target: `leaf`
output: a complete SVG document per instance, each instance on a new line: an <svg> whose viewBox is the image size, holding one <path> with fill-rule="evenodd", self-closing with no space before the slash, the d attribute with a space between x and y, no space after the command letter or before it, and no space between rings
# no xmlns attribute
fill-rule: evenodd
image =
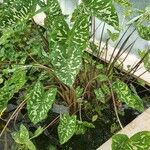
<svg viewBox="0 0 150 150"><path fill-rule="evenodd" d="M86 127L82 124L81 123L77 123L76 128L75 134L78 135L79 135L83 134L81 135L85 134L86 130L87 132L87 127Z"/></svg>
<svg viewBox="0 0 150 150"><path fill-rule="evenodd" d="M29 133L26 127L22 124L21 123L20 130L18 132L14 132L12 133L12 137L15 141L16 143L20 144L24 144L29 141Z"/></svg>
<svg viewBox="0 0 150 150"><path fill-rule="evenodd" d="M35 124L41 121L47 117L47 114L50 109L51 109L52 105L55 100L55 98L57 90L56 88L52 88L47 91L46 93L44 92L42 84L38 81L35 85L32 91L31 91L29 100L27 101L27 105L28 115L31 121Z"/></svg>
<svg viewBox="0 0 150 150"><path fill-rule="evenodd" d="M32 139L38 137L41 133L42 135L43 130L44 131L42 127L40 125L34 133L32 137Z"/></svg>
<svg viewBox="0 0 150 150"><path fill-rule="evenodd" d="M120 80L117 80L117 81L113 83L113 90L116 92L118 100L122 101L120 102L125 102L128 106L133 108L141 112L145 110L144 109L143 103L140 97L134 93L131 92L131 91L125 83Z"/></svg>
<svg viewBox="0 0 150 150"><path fill-rule="evenodd" d="M144 65L144 66L150 73L150 50L149 52L146 56L143 61ZM147 52L148 51L140 51L139 54L141 58L143 58Z"/></svg>
<svg viewBox="0 0 150 150"><path fill-rule="evenodd" d="M150 26L145 26L141 24L140 24L136 26L136 28L141 38L142 38L146 40L150 41Z"/></svg>
<svg viewBox="0 0 150 150"><path fill-rule="evenodd" d="M75 10L73 11L71 21L73 22L77 21L76 20L81 14L90 15L89 12L90 14L89 9L90 8L85 7L84 3L81 3L81 4L77 6Z"/></svg>
<svg viewBox="0 0 150 150"><path fill-rule="evenodd" d="M65 45L60 43L57 43L55 50L53 50L50 57L51 57L51 60L54 67L54 71L56 75L59 79L61 81L65 84L71 87L74 82L75 78L79 71L81 66L82 60L82 55L84 51L87 46L88 36L89 38L89 33L88 20L89 20L88 16L82 15L76 21L71 31L70 32L66 42Z"/></svg>
<svg viewBox="0 0 150 150"><path fill-rule="evenodd" d="M104 81L108 81L108 79L107 75L103 74L101 74L98 76L98 80L102 82Z"/></svg>
<svg viewBox="0 0 150 150"><path fill-rule="evenodd" d="M83 121L82 124L86 127L90 128L94 128L96 127L92 124L94 123L90 123L86 121Z"/></svg>
<svg viewBox="0 0 150 150"><path fill-rule="evenodd" d="M112 26L117 30L119 30L119 21L118 16L116 12L115 8L112 3L112 0L83 0L83 4L84 3L86 8L88 8L89 12L94 16L98 18L103 21Z"/></svg>
<svg viewBox="0 0 150 150"><path fill-rule="evenodd" d="M81 98L82 94L84 91L84 89L79 86L75 89L76 97L77 99Z"/></svg>
<svg viewBox="0 0 150 150"><path fill-rule="evenodd" d="M17 143L23 145L29 149L30 150L36 150L36 148L34 144L32 142L29 137L29 133L26 127L22 124L20 126L20 130L18 132L14 132L12 133L12 137L15 141Z"/></svg>
<svg viewBox="0 0 150 150"><path fill-rule="evenodd" d="M77 135L81 134L85 134L85 132L86 132L88 128L95 128L95 126L93 124L86 121L81 122L83 121L77 121L75 134Z"/></svg>
<svg viewBox="0 0 150 150"><path fill-rule="evenodd" d="M107 102L105 100L105 95L101 89L100 87L99 89L95 89L94 92L96 96L96 99L101 102L103 103Z"/></svg>
<svg viewBox="0 0 150 150"><path fill-rule="evenodd" d="M0 13L0 26L2 31L4 32L2 37L0 39L1 43L9 37L11 36L11 34L23 27L28 20L32 17L33 17L36 9L37 0L5 0L1 5L1 12L3 13ZM19 27L19 28L17 27L18 25Z"/></svg>
<svg viewBox="0 0 150 150"><path fill-rule="evenodd" d="M48 31L47 29L49 43L50 45L50 49L54 50L54 48L57 43L58 42L62 44L66 42L68 35L68 34L70 30L68 25L65 20L64 15L63 15L59 4L57 0L50 0L49 2L48 0L47 6L48 4L49 8L45 13L47 14L46 21L45 20Z"/></svg>
<svg viewBox="0 0 150 150"><path fill-rule="evenodd" d="M22 88L26 81L26 74L24 70L23 70L17 69L19 70L15 70L15 71L10 79L6 80L3 87L0 90L0 112L1 112L5 109L6 109L8 101L12 98L15 93L16 93Z"/></svg>
<svg viewBox="0 0 150 150"><path fill-rule="evenodd" d="M94 122L98 119L98 115L94 115L92 118L92 122Z"/></svg>
<svg viewBox="0 0 150 150"><path fill-rule="evenodd" d="M30 140L26 143L26 147L30 150L36 150L36 148L32 141Z"/></svg>
<svg viewBox="0 0 150 150"><path fill-rule="evenodd" d="M118 150L122 148L125 142L129 139L127 135L121 134L116 134L118 135L114 135L112 138L112 150Z"/></svg>
<svg viewBox="0 0 150 150"><path fill-rule="evenodd" d="M149 150L150 146L150 131L143 131L141 132L140 132L134 135L128 140L126 142L124 146L121 150L128 150L132 149L143 150Z"/></svg>
<svg viewBox="0 0 150 150"><path fill-rule="evenodd" d="M128 7L132 6L131 2L128 0L115 0L113 1L123 6Z"/></svg>
<svg viewBox="0 0 150 150"><path fill-rule="evenodd" d="M70 116L67 114L65 114L60 118L60 122L58 128L58 133L60 144L63 144L67 142L74 134L76 130L76 116L74 115Z"/></svg>
<svg viewBox="0 0 150 150"><path fill-rule="evenodd" d="M58 79L68 86L72 86L76 76L79 71L81 64L81 56L83 52L87 45L88 34L89 30L88 25L88 17L84 15L81 15L75 22L71 32L68 25L67 24L60 8L60 6L57 0L51 0L53 1L48 1L49 10L46 12L48 16L46 22L46 23L48 27L48 34L50 46L50 48L52 51L50 54L51 61L54 67L54 72Z"/></svg>
<svg viewBox="0 0 150 150"><path fill-rule="evenodd" d="M111 92L107 84L102 84L101 87L102 90L105 95L109 95Z"/></svg>
<svg viewBox="0 0 150 150"><path fill-rule="evenodd" d="M6 2L6 0L0 5L2 5L1 8L3 12L0 17L0 24L1 28L4 28L9 27L16 24L18 22L23 21L29 18L34 12L36 8L36 5L37 1L35 0L23 0L25 1L19 0L7 0Z"/></svg>
<svg viewBox="0 0 150 150"><path fill-rule="evenodd" d="M58 16L58 17L54 19L56 20L52 22L52 20L48 20L49 18L47 19L48 23L48 32L47 30L48 39L51 51L52 49L53 51L55 47L58 42L61 44L64 44L66 42L68 35L69 31L70 31L69 27L64 19L64 17Z"/></svg>
<svg viewBox="0 0 150 150"><path fill-rule="evenodd" d="M118 33L120 32L114 32L114 33L110 31L112 30L107 29L108 34L110 38L113 42L117 40L118 39L120 34Z"/></svg>

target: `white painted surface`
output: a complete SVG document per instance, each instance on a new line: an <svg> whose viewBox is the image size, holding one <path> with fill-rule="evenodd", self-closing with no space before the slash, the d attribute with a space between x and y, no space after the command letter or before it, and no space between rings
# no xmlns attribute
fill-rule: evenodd
<svg viewBox="0 0 150 150"><path fill-rule="evenodd" d="M132 136L136 133L142 131L150 131L150 108L149 108L140 115L130 123L122 130L119 132L117 133L120 133L128 135L130 137ZM110 139L101 146L96 150L111 150L112 139Z"/></svg>

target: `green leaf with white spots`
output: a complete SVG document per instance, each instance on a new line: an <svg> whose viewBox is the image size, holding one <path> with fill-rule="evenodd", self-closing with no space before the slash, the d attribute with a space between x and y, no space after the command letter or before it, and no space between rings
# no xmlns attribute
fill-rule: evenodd
<svg viewBox="0 0 150 150"><path fill-rule="evenodd" d="M71 21L74 22L81 14L90 15L89 8L85 7L84 3L80 3L82 4L78 5L72 14L72 16Z"/></svg>
<svg viewBox="0 0 150 150"><path fill-rule="evenodd" d="M31 16L32 18L33 13L34 13L36 8L37 0L4 0L4 1L1 5L1 11L4 13L0 13L0 27L2 28L11 27L12 25L16 25L18 21L19 22L22 21L22 22L29 19Z"/></svg>
<svg viewBox="0 0 150 150"><path fill-rule="evenodd" d="M112 32L111 30L107 29L107 32L110 38L113 42L117 40L118 39L120 34L118 33L120 32Z"/></svg>
<svg viewBox="0 0 150 150"><path fill-rule="evenodd" d="M118 134L113 136L112 141L112 150L119 150L117 149L124 150L149 150L150 146L150 131L142 131L140 132L139 132L135 134L130 138L127 137L129 136L122 134Z"/></svg>
<svg viewBox="0 0 150 150"><path fill-rule="evenodd" d="M75 89L76 97L76 99L82 98L81 97L84 91L84 89L79 86Z"/></svg>
<svg viewBox="0 0 150 150"><path fill-rule="evenodd" d="M14 132L13 131L12 136L15 141L16 142L20 144L24 144L24 143L28 142L29 138L29 133L26 127L22 124L20 126L20 130L18 132Z"/></svg>
<svg viewBox="0 0 150 150"><path fill-rule="evenodd" d="M23 145L24 145L24 147L30 150L36 150L36 148L34 144L32 142L29 137L29 132L26 127L22 124L20 126L20 130L16 132L14 132L11 134L13 139L14 139L16 143Z"/></svg>
<svg viewBox="0 0 150 150"><path fill-rule="evenodd" d="M117 30L119 30L119 21L117 13L114 6L113 7L112 0L83 0L83 2L86 8L88 8L89 12L91 15L96 17L103 21L112 26Z"/></svg>
<svg viewBox="0 0 150 150"><path fill-rule="evenodd" d="M88 128L95 128L95 126L93 124L86 121L77 121L75 134L77 135L81 134L85 134L85 132L86 132Z"/></svg>
<svg viewBox="0 0 150 150"><path fill-rule="evenodd" d="M1 43L7 39L9 37L16 31L20 31L20 28L22 28L28 20L34 16L36 8L37 0L4 0L0 7L0 30L2 30L3 34L3 35L0 39Z"/></svg>
<svg viewBox="0 0 150 150"><path fill-rule="evenodd" d="M64 144L65 143L75 134L76 128L76 121L77 123L76 116L74 115L70 116L69 114L63 114L65 115L61 116L60 121L58 128L58 133L60 144Z"/></svg>
<svg viewBox="0 0 150 150"><path fill-rule="evenodd" d="M33 89L30 94L30 98L28 99L27 104L28 115L31 121L35 124L41 121L47 117L47 114L48 112L51 108L53 103L54 103L57 90L56 88L51 88L46 92L44 92L43 85L38 81L35 85Z"/></svg>
<svg viewBox="0 0 150 150"><path fill-rule="evenodd" d="M87 43L89 35L89 29L88 25L89 17L84 15L81 15L76 21L72 29L69 34L65 44L62 44L58 42L56 46L52 52L50 56L51 56L51 60L54 67L54 71L56 75L59 79L61 81L65 84L71 87L80 69L82 61L82 58L81 60L84 51L87 46Z"/></svg>
<svg viewBox="0 0 150 150"><path fill-rule="evenodd" d="M132 93L127 84L126 84L120 80L117 80L117 81L113 83L113 90L116 92L118 100L127 104L128 106L133 108L141 112L145 110L144 109L143 103L140 97L134 93Z"/></svg>
<svg viewBox="0 0 150 150"><path fill-rule="evenodd" d="M0 112L4 110L5 109L6 109L8 101L12 98L14 94L18 92L24 85L26 81L26 72L23 70L17 69L19 70L15 70L11 78L5 81L4 85L0 90Z"/></svg>
<svg viewBox="0 0 150 150"><path fill-rule="evenodd" d="M50 54L51 61L54 67L54 72L58 79L67 85L70 86L73 84L76 76L79 71L81 64L81 59L83 52L87 45L88 34L89 30L88 25L88 17L84 15L80 16L78 20L75 22L71 32L65 20L60 8L59 4L57 0L51 0L53 1L48 1L49 8L47 12L48 16L46 20L46 24L48 27L48 36L50 45L50 49L52 50Z"/></svg>
<svg viewBox="0 0 150 150"><path fill-rule="evenodd" d="M112 145L112 150L118 150L122 148L125 142L129 139L127 135L121 134L117 134L113 136L112 139L112 143L111 147Z"/></svg>
<svg viewBox="0 0 150 150"><path fill-rule="evenodd" d="M94 92L96 96L96 99L101 102L103 103L107 102L105 100L105 95L101 89L102 88L97 88L99 89L95 89Z"/></svg>
<svg viewBox="0 0 150 150"><path fill-rule="evenodd" d="M150 131L143 131L141 132L140 132L134 135L128 140L126 141L124 146L123 146L121 150L149 150L150 148Z"/></svg>
<svg viewBox="0 0 150 150"><path fill-rule="evenodd" d="M47 4L49 9L45 12L47 15L45 22L48 30L47 30L49 45L50 43L50 49L52 49L53 51L53 49L57 43L58 42L62 44L64 44L65 43L68 36L68 32L70 31L69 27L65 20L64 15L63 15L59 4L57 0L49 0Z"/></svg>
<svg viewBox="0 0 150 150"><path fill-rule="evenodd" d="M65 56L63 56L63 51L65 51L63 46L61 47L57 45L57 48L51 53L52 63L55 68L54 67L54 71L59 80L63 82L65 84L69 86L73 86L72 85L74 82L76 76L79 71L79 70L81 66L82 61L81 60L81 55L82 53L77 52L79 51L74 51L74 52L69 54L73 55L69 58L65 58Z"/></svg>
<svg viewBox="0 0 150 150"><path fill-rule="evenodd" d="M115 0L113 1L123 6L128 7L132 6L132 3L128 0Z"/></svg>
<svg viewBox="0 0 150 150"><path fill-rule="evenodd" d="M146 40L150 41L150 26L145 26L141 24L139 25L137 25L136 28L141 38L145 39Z"/></svg>
<svg viewBox="0 0 150 150"><path fill-rule="evenodd" d="M150 5L149 5L145 7L145 10L141 10L139 15L134 18L130 21L129 20L129 24L134 23L135 23L135 27L140 37L144 39L145 40L146 40L150 41Z"/></svg>

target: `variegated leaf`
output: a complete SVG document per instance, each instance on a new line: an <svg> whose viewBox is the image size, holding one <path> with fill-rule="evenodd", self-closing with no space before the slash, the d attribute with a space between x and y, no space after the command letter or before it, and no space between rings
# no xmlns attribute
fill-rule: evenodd
<svg viewBox="0 0 150 150"><path fill-rule="evenodd" d="M47 29L48 36L50 47L50 49L54 50L53 49L54 47L57 42L61 42L59 43L64 44L66 41L68 35L69 29L69 27L65 20L64 15L63 15L59 4L57 0L49 0L47 6L48 4L49 8L45 13L47 14L46 21L45 20L46 24L48 31Z"/></svg>
<svg viewBox="0 0 150 150"><path fill-rule="evenodd" d="M94 92L96 96L96 99L101 102L103 103L107 102L105 100L105 95L102 90L101 88L97 88L99 89L95 89Z"/></svg>
<svg viewBox="0 0 150 150"><path fill-rule="evenodd" d="M75 89L76 97L78 99L80 99L84 91L84 89L79 86Z"/></svg>
<svg viewBox="0 0 150 150"><path fill-rule="evenodd" d="M112 150L118 150L122 148L125 142L129 139L127 135L121 134L117 134L113 136L112 139L112 143L111 147L112 145Z"/></svg>
<svg viewBox="0 0 150 150"><path fill-rule="evenodd" d="M90 8L85 7L83 2L82 4L81 2L81 4L77 6L77 7L72 14L72 16L71 21L74 22L81 14L90 15L89 12L90 14L89 9Z"/></svg>
<svg viewBox="0 0 150 150"><path fill-rule="evenodd" d="M68 55L69 55L70 54L71 56L70 52L79 51L79 53L83 53L83 52L87 46L87 44L89 36L89 16L84 14L81 14L76 20L73 26L73 27L70 32L68 36L67 42L68 48ZM67 58L68 57L70 56L67 56Z"/></svg>
<svg viewBox="0 0 150 150"><path fill-rule="evenodd" d="M137 24L136 28L141 38L142 38L146 40L150 41L150 26L138 25Z"/></svg>
<svg viewBox="0 0 150 150"><path fill-rule="evenodd" d="M77 135L81 134L85 134L86 130L89 128L95 128L95 126L93 124L86 121L81 122L83 121L77 121L75 134Z"/></svg>
<svg viewBox="0 0 150 150"><path fill-rule="evenodd" d="M22 124L21 123L20 130L16 132L14 132L11 134L13 139L14 139L16 143L23 145L24 145L25 148L29 150L36 150L36 148L34 144L32 142L29 137L29 132L26 127Z"/></svg>
<svg viewBox="0 0 150 150"><path fill-rule="evenodd" d="M62 15L62 12L60 6L58 2L58 0L48 0L47 3L47 4L49 7L49 9L45 12L49 14L49 16L48 17L54 21L54 18L55 20L58 16Z"/></svg>
<svg viewBox="0 0 150 150"><path fill-rule="evenodd" d="M20 130L19 132L13 132L12 135L13 138L17 143L22 144L26 143L29 139L29 133L26 127L22 124L21 123Z"/></svg>
<svg viewBox="0 0 150 150"><path fill-rule="evenodd" d="M1 38L0 39L0 44L6 41L6 39L10 37L10 36L16 32L20 32L24 28L27 21L34 16L36 8L36 5L38 0L4 0L0 7L1 8L0 13L0 30L1 30L3 34Z"/></svg>
<svg viewBox="0 0 150 150"><path fill-rule="evenodd" d="M112 26L116 29L119 30L118 27L119 29L119 23L118 16L116 12L115 8L112 3L112 0L83 0L83 2L85 5L85 7L87 7L92 15L100 19L108 24Z"/></svg>
<svg viewBox="0 0 150 150"><path fill-rule="evenodd" d="M69 54L71 54L70 58L65 58L65 56L63 56L64 51L65 53L64 47L57 46L57 48L51 53L52 63L55 68L54 70L56 75L60 81L61 81L65 84L69 86L73 86L72 85L74 82L76 76L79 71L79 70L81 66L82 60L81 62L81 57L82 53L77 52L79 51L75 51L71 53Z"/></svg>
<svg viewBox="0 0 150 150"><path fill-rule="evenodd" d="M130 1L128 0L115 0L113 1L123 6L128 7L132 5Z"/></svg>
<svg viewBox="0 0 150 150"><path fill-rule="evenodd" d="M37 0L4 0L4 1L1 5L1 11L4 13L0 13L1 17L0 15L0 27L3 28L3 29L7 27L11 27L12 25L16 25L18 21L19 22L23 22L25 20L29 19L33 14L36 8L36 6Z"/></svg>
<svg viewBox="0 0 150 150"><path fill-rule="evenodd" d="M71 116L67 114L65 114L60 118L60 122L58 128L58 133L60 144L63 144L67 142L74 134L76 130L76 120L77 122L76 117L75 115Z"/></svg>
<svg viewBox="0 0 150 150"><path fill-rule="evenodd" d="M142 111L144 111L144 108L143 103L140 97L134 93L131 92L131 91L125 83L120 80L117 80L117 81L113 83L113 90L116 92L118 100L122 101L120 102L125 102L128 106L133 108L141 112Z"/></svg>
<svg viewBox="0 0 150 150"><path fill-rule="evenodd" d="M128 140L127 140L121 150L135 150L133 149L138 150L149 150L150 148L150 131L144 131L140 132L134 135Z"/></svg>
<svg viewBox="0 0 150 150"><path fill-rule="evenodd" d="M64 83L69 86L73 86L72 85L74 82L76 76L80 69L81 65L81 58L84 51L87 46L88 37L89 33L88 20L89 20L88 16L82 15L76 21L72 29L69 34L69 35L65 44L57 43L57 44L54 50L52 51L51 56L52 63L54 67L54 71L57 77Z"/></svg>
<svg viewBox="0 0 150 150"><path fill-rule="evenodd" d="M12 98L15 93L16 93L22 88L26 81L26 74L24 70L15 70L15 71L12 76L11 78L6 81L5 81L4 85L0 90L0 112L2 112L7 106L8 101Z"/></svg>
<svg viewBox="0 0 150 150"><path fill-rule="evenodd" d="M35 124L41 121L47 117L47 114L50 109L51 108L53 103L55 100L55 98L57 90L56 88L52 88L50 89L45 93L43 89L43 85L38 81L35 85L32 91L31 91L29 100L27 101L27 105L28 115L31 121Z"/></svg>

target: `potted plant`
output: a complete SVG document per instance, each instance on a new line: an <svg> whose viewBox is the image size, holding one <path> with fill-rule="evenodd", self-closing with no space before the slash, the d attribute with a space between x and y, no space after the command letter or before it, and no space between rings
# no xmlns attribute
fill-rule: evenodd
<svg viewBox="0 0 150 150"><path fill-rule="evenodd" d="M144 106L143 101L137 93L133 82L138 80L131 76L143 61L147 67L149 52L141 53L141 60L134 67L130 67L128 72L121 71L117 68L122 68L122 63L118 62L120 55L127 50L126 43L132 34L127 37L114 58L115 48L110 60L108 63L100 60L92 55L101 56L104 52L107 58L108 47L107 46L110 39L117 38L121 29L120 29L118 16L112 0L106 0L97 1L89 0L83 0L73 12L71 20L67 23L66 21L67 17L62 13L60 5L57 0L50 0L46 3L36 0L16 1L12 0L8 0L0 4L0 23L1 27L0 30L1 34L0 43L0 63L1 67L0 82L0 109L2 124L2 129L0 136L3 137L10 130L12 131L11 136L15 142L12 149L28 149L33 150L39 147L36 145L38 136L44 136L49 137L52 141L53 146L45 145L41 149L51 149L55 147L65 149L71 148L67 142L75 135L85 135L87 130L93 130L100 121L107 124L112 131L111 135L121 128L123 128L120 117L123 116L124 111L123 108L127 106L140 112L144 111ZM101 47L101 40L98 47L90 38L94 36L90 29L92 16L100 19L104 22L103 29L106 23L113 27L117 34L109 31L109 37L106 42L105 47ZM146 10L130 22L134 24L140 35L147 40L149 40L149 27L143 25L143 19L147 21L148 11ZM34 15L43 11L46 15L44 27L38 26L33 19ZM128 2L115 0L115 2L127 6ZM93 55L84 51L88 48L91 50ZM127 46L131 50L134 42ZM42 8L36 11L37 4ZM4 149L8 149L8 144L5 144ZM142 83L143 88L148 88ZM103 37L103 30L100 36ZM7 134L5 141L7 143ZM119 123L120 127L116 127ZM84 149L81 145L80 149ZM108 111L111 114L107 115Z"/></svg>

